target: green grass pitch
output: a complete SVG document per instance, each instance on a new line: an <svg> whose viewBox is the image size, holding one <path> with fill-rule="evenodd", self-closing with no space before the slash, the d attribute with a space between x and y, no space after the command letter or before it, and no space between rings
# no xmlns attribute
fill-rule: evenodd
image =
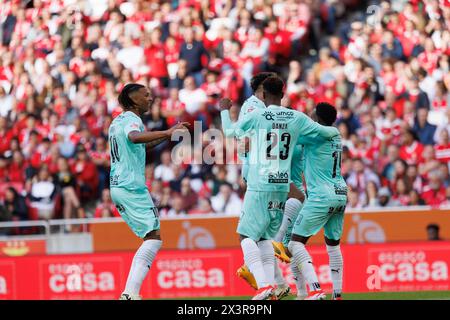
<svg viewBox="0 0 450 320"><path fill-rule="evenodd" d="M450 300L450 291L422 291L418 292L383 292L361 293L343 293L343 300ZM187 298L184 300L249 300L252 298L249 296L236 296L232 297L218 297L196 298ZM290 296L282 300L294 300L296 296ZM331 295L327 295L327 300L331 299Z"/></svg>

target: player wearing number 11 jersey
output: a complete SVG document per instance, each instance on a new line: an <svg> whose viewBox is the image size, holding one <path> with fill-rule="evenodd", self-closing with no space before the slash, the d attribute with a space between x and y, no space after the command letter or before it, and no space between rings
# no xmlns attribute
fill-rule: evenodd
<svg viewBox="0 0 450 320"><path fill-rule="evenodd" d="M343 262L339 244L343 226L343 217L347 199L347 186L341 174L341 157L342 149L341 136L337 135L327 140L317 140L313 139L304 144L305 169L304 174L306 182L308 197L294 225L288 248L292 256L290 264L299 267L309 285L310 291L307 299L314 300L323 300L325 296L321 289L309 254L305 247L306 243L310 236L315 235L323 226L333 285L333 299L341 299ZM316 107L314 117L323 125L330 126L335 122L337 113L335 108L327 103L319 103Z"/></svg>

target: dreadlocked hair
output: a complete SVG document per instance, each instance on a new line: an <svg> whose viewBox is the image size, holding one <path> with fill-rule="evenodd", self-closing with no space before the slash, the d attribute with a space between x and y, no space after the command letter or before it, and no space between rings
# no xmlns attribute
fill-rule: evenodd
<svg viewBox="0 0 450 320"><path fill-rule="evenodd" d="M118 101L125 109L129 109L135 106L135 104L132 100L129 95L133 92L145 87L143 85L135 83L130 83L126 85L125 85L120 93L118 97Z"/></svg>

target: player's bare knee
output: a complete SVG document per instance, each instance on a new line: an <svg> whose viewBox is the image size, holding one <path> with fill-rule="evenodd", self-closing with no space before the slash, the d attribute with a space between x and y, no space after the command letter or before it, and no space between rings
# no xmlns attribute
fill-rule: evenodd
<svg viewBox="0 0 450 320"><path fill-rule="evenodd" d="M288 193L288 198L293 198L297 199L303 203L305 199L305 197L302 191L301 191L296 187L294 183L291 183L290 186L289 195Z"/></svg>
<svg viewBox="0 0 450 320"><path fill-rule="evenodd" d="M296 234L292 234L291 237L291 242L294 241L300 242L304 244L305 245L310 237L301 236Z"/></svg>
<svg viewBox="0 0 450 320"><path fill-rule="evenodd" d="M154 230L150 232L143 238L144 242L146 240L162 240L160 234L160 230Z"/></svg>
<svg viewBox="0 0 450 320"><path fill-rule="evenodd" d="M241 243L244 239L249 238L247 236L239 234L239 237Z"/></svg>

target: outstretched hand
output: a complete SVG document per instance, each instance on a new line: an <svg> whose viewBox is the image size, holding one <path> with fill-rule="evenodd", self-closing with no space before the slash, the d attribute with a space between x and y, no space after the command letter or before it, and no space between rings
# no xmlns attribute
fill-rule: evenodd
<svg viewBox="0 0 450 320"><path fill-rule="evenodd" d="M170 134L177 130L187 130L190 125L190 123L188 122L180 122L173 126L169 129Z"/></svg>

